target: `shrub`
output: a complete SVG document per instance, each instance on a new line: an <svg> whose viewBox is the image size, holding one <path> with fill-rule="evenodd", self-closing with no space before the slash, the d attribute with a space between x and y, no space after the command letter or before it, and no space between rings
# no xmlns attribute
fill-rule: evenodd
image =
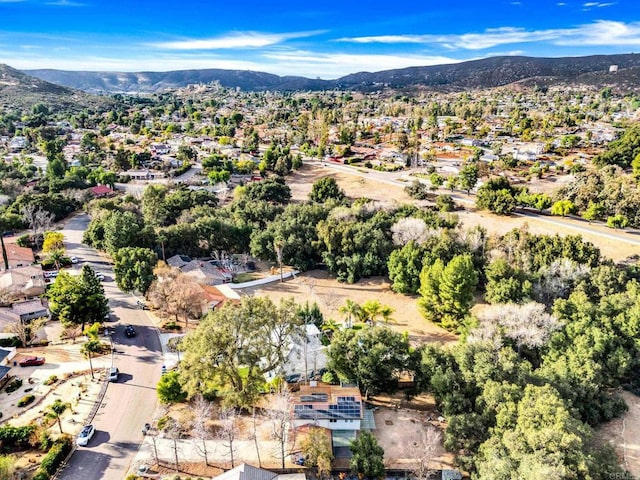
<svg viewBox="0 0 640 480"><path fill-rule="evenodd" d="M35 396L31 394L28 395L26 395L20 399L17 403L18 408L19 407L23 407L28 405L34 401L35 400Z"/></svg>
<svg viewBox="0 0 640 480"><path fill-rule="evenodd" d="M22 347L22 341L16 336L17 337L13 337L0 339L0 347Z"/></svg>
<svg viewBox="0 0 640 480"><path fill-rule="evenodd" d="M178 330L178 331L182 329L182 327L174 321L173 321L165 323L163 327L163 328L167 330Z"/></svg>
<svg viewBox="0 0 640 480"><path fill-rule="evenodd" d="M48 451L51 447L53 443L53 442L47 430L43 429L40 433L39 438L40 449L43 451Z"/></svg>
<svg viewBox="0 0 640 480"><path fill-rule="evenodd" d="M17 427L9 425L5 425L0 428L0 442L4 447L16 450L27 448L29 447L31 437L37 428L32 425Z"/></svg>
<svg viewBox="0 0 640 480"><path fill-rule="evenodd" d="M22 386L23 382L23 380L19 378L15 378L5 389L7 393L11 393L17 390Z"/></svg>
<svg viewBox="0 0 640 480"><path fill-rule="evenodd" d="M57 382L58 381L58 377L56 375L52 375L43 383L46 385L51 385Z"/></svg>
<svg viewBox="0 0 640 480"><path fill-rule="evenodd" d="M63 436L53 444L46 456L42 460L38 474L42 472L49 475L41 478L49 478L48 476L55 474L58 468L65 458L71 449L71 438L68 436Z"/></svg>
<svg viewBox="0 0 640 480"><path fill-rule="evenodd" d="M456 206L454 201L450 195L445 194L439 195L436 199L436 206L440 212L449 212L455 210Z"/></svg>
<svg viewBox="0 0 640 480"><path fill-rule="evenodd" d="M32 478L32 480L48 480L51 478L49 474L47 472L43 471L38 471Z"/></svg>
<svg viewBox="0 0 640 480"><path fill-rule="evenodd" d="M21 247L31 247L32 243L30 238L30 234L23 234L16 239L16 244Z"/></svg>

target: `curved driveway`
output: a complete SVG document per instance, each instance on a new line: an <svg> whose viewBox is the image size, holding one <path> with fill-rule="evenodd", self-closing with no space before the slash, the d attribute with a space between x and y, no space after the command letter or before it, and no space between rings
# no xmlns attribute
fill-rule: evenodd
<svg viewBox="0 0 640 480"><path fill-rule="evenodd" d="M82 235L90 220L86 214L80 214L69 220L63 230L68 254L76 256L81 262L74 267L79 269L86 263L105 275L104 286L111 310L111 319L116 331L113 337L115 349L114 364L121 372L119 382L109 383L105 396L93 421L97 431L87 447L78 447L66 466L56 478L67 480L121 480L125 477L131 463L143 439L141 429L144 423L150 421L157 402L155 387L160 377L162 354L158 334L146 312L136 308L135 299L132 295L121 292L116 286L111 265L99 255L97 251L82 244ZM125 323L133 325L138 333L136 337L129 339L123 333Z"/></svg>

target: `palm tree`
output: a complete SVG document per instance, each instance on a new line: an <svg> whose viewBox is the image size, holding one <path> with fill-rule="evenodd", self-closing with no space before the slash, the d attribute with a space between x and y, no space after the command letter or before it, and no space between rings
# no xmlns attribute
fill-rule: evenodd
<svg viewBox="0 0 640 480"><path fill-rule="evenodd" d="M367 300L362 306L362 311L364 312L366 320L371 322L371 325L375 325L377 317L382 314L383 307L378 300Z"/></svg>
<svg viewBox="0 0 640 480"><path fill-rule="evenodd" d="M46 417L56 419L60 430L61 435L63 433L61 423L61 415L70 407L69 403L62 402L62 400L56 399L53 404L50 405L46 413Z"/></svg>
<svg viewBox="0 0 640 480"><path fill-rule="evenodd" d="M393 316L394 310L391 306L383 305L381 310L380 312L380 316L382 317L385 324L392 323L396 323L395 319L391 318L392 314Z"/></svg>
<svg viewBox="0 0 640 480"><path fill-rule="evenodd" d="M62 259L65 257L65 253L63 249L56 249L52 251L51 251L49 255L49 259L53 262L56 269L57 270L61 269L60 268Z"/></svg>
<svg viewBox="0 0 640 480"><path fill-rule="evenodd" d="M353 301L349 299L347 299L344 305L339 308L339 312L346 315L346 320L347 328L351 328L353 325L352 320L353 322L353 317L358 317L361 310L360 305Z"/></svg>
<svg viewBox="0 0 640 480"><path fill-rule="evenodd" d="M92 364L92 356L95 354L100 352L102 348L102 344L98 339L94 338L90 338L81 348L81 352L88 358L90 366L91 376L92 380L94 377L94 372Z"/></svg>

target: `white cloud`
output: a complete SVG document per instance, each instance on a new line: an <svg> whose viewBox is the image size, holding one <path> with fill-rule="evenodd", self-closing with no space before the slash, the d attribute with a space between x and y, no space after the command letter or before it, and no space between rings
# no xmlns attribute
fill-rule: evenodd
<svg viewBox="0 0 640 480"><path fill-rule="evenodd" d="M398 44L407 43L441 46L449 49L482 50L502 45L539 42L546 42L557 45L572 46L588 45L593 46L637 46L640 42L640 22L632 22L628 23L604 20L599 20L591 24L581 25L573 28L538 30L528 30L516 27L503 27L487 29L480 33L451 34L441 35L430 34L420 35L393 35L341 38L335 41L367 44L372 43Z"/></svg>
<svg viewBox="0 0 640 480"><path fill-rule="evenodd" d="M158 42L147 44L156 48L171 50L210 50L223 49L246 48L257 48L264 47L280 43L292 39L312 36L321 33L320 31L313 31L309 32L275 33L247 32L234 32L225 36L206 39L190 39L174 41Z"/></svg>
<svg viewBox="0 0 640 480"><path fill-rule="evenodd" d="M587 2L582 5L585 9L596 8L601 8L616 5L616 3L614 2L605 3L599 2Z"/></svg>
<svg viewBox="0 0 640 480"><path fill-rule="evenodd" d="M456 63L463 60L440 56L368 54L324 53L309 51L289 51L287 52L273 52L265 53L263 57L273 62L263 68L270 68L266 71L277 73L281 75L299 75L311 77L318 76L318 72L322 72L320 76L325 79L338 77L352 73L363 71L376 71L409 67Z"/></svg>
<svg viewBox="0 0 640 480"><path fill-rule="evenodd" d="M51 6L73 7L80 7L85 6L85 4L73 1L67 0L58 0L56 1L51 2L47 2L44 4Z"/></svg>

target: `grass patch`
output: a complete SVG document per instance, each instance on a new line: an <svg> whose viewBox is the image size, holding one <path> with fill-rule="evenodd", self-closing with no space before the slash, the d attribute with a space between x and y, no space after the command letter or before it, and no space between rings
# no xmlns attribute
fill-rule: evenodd
<svg viewBox="0 0 640 480"><path fill-rule="evenodd" d="M233 278L233 283L243 283L255 280L262 278L262 277L259 273L255 272L246 272L242 273L237 273Z"/></svg>

